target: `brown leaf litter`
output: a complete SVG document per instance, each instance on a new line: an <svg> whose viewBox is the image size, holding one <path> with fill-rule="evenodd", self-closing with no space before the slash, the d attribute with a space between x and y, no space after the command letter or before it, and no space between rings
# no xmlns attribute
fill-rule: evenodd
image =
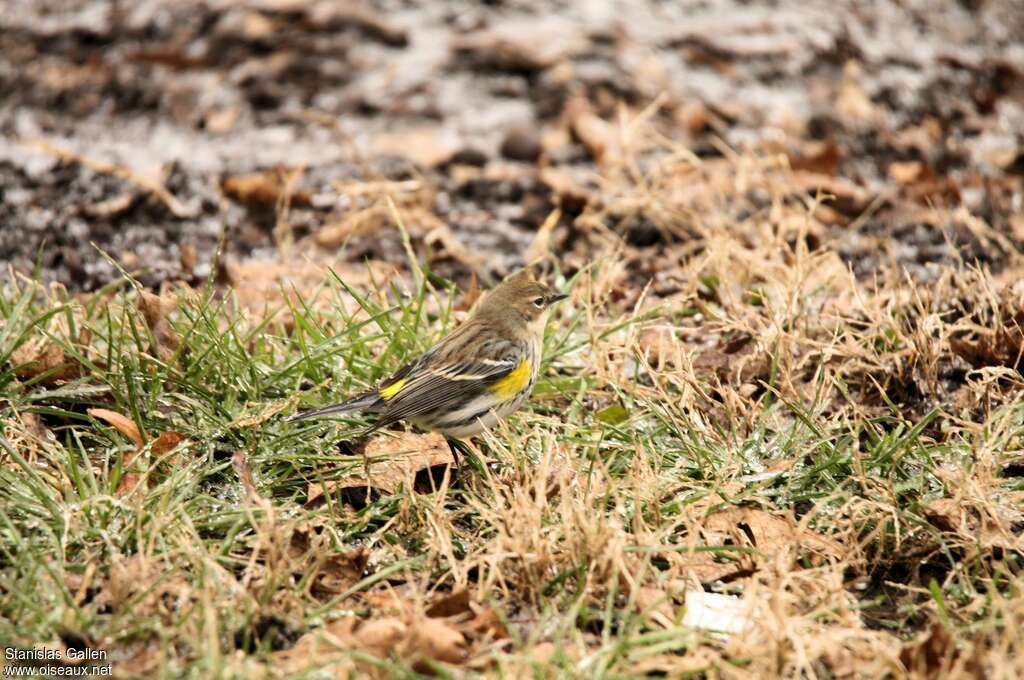
<svg viewBox="0 0 1024 680"><path fill-rule="evenodd" d="M163 559L138 553L130 556L117 554L111 560L108 578L100 582L101 588L89 607L109 607L115 612L121 612L130 607L156 615L163 621L169 623L195 603L196 594L183 573L167 564Z"/></svg>
<svg viewBox="0 0 1024 680"><path fill-rule="evenodd" d="M1024 552L1024 534L1013 528L1024 526L1024 513L1019 510L1022 494L1017 494L1016 502L1011 498L1000 503L995 499L987 499L983 502L973 502L965 498L939 498L928 502L923 509L923 514L930 524L968 548L972 555L979 549L986 550L993 548Z"/></svg>
<svg viewBox="0 0 1024 680"><path fill-rule="evenodd" d="M155 483L162 475L166 475L169 469L179 462L177 456L172 456L165 460L161 460L167 455L175 451L178 447L189 443L186 437L180 433L173 431L163 431L152 442L149 448L150 457L153 463L161 463L160 467L155 469L151 468L146 477L150 484ZM124 470L115 493L120 496L129 493L138 485L143 473L132 471L144 450L141 446L130 457L126 457L123 466Z"/></svg>
<svg viewBox="0 0 1024 680"><path fill-rule="evenodd" d="M426 472L433 473L455 465L455 460L446 439L438 433L420 434L405 432L396 436L380 435L375 437L366 444L364 451L365 467L363 473L346 475L339 479L308 485L306 507L320 503L325 495L347 490L367 489L386 494L395 494L401 487L410 490L416 487L418 473Z"/></svg>
<svg viewBox="0 0 1024 680"><path fill-rule="evenodd" d="M455 136L434 125L413 126L405 129L380 133L373 138L370 146L376 154L403 156L408 158L424 168L436 167L448 161L459 149L458 141Z"/></svg>
<svg viewBox="0 0 1024 680"><path fill-rule="evenodd" d="M302 523L294 528L288 540L288 553L293 562L293 572L308 583L308 592L317 599L325 600L346 592L366 575L371 552L364 546L339 551L332 546L319 520Z"/></svg>
<svg viewBox="0 0 1024 680"><path fill-rule="evenodd" d="M472 658L479 656L482 661L486 659L485 652L489 647L508 639L508 632L493 608L474 604L467 589L458 589L441 597L422 610L411 601L395 598L393 594L385 599L401 606L395 614L383 614L377 611L368 619L344 616L304 635L293 648L275 653L275 664L293 673L324 664L332 670L358 671L371 677L384 677L384 671L346 652L358 651L381 659L398 658L408 663L418 672L431 673L431 662L473 667L480 665ZM365 594L366 601L375 602L374 594L383 594L389 591L375 591Z"/></svg>
<svg viewBox="0 0 1024 680"><path fill-rule="evenodd" d="M123 495L132 491L138 484L144 474L152 484L160 474L165 474L168 466L178 463L177 456L172 456L165 460L161 460L167 455L175 451L178 447L189 443L184 434L171 430L163 431L154 439L148 443L148 453L153 462L163 463L159 469L150 469L148 473L139 472L135 470L140 457L147 449L148 434L130 418L118 412L100 408L94 408L87 411L88 415L108 423L135 444L136 448L132 453L125 456L122 467L122 474L116 491L116 495Z"/></svg>
<svg viewBox="0 0 1024 680"><path fill-rule="evenodd" d="M381 201L367 207L350 212L337 221L332 221L320 227L312 236L312 241L321 248L334 249L341 247L348 240L355 237L373 233L390 225L392 219L388 206Z"/></svg>
<svg viewBox="0 0 1024 680"><path fill-rule="evenodd" d="M228 175L221 180L221 189L227 195L242 204L271 207L276 206L282 201L286 201L292 205L307 206L312 205L312 195L305 191L297 191L293 189L296 180L301 177L302 169L278 167L269 170L241 175Z"/></svg>
<svg viewBox="0 0 1024 680"><path fill-rule="evenodd" d="M141 289L138 294L137 305L153 337L152 354L164 362L170 361L175 355L181 343L181 337L171 323L169 316L177 307L178 299L169 293L164 293L157 295Z"/></svg>
<svg viewBox="0 0 1024 680"><path fill-rule="evenodd" d="M10 362L15 368L15 375L22 380L40 378L44 385L51 387L65 381L79 377L81 369L77 361L70 359L60 345L46 338L40 337L32 339L18 347L10 356Z"/></svg>
<svg viewBox="0 0 1024 680"><path fill-rule="evenodd" d="M376 261L356 265L322 255L318 257L289 257L264 260L253 258L238 262L230 261L226 264L226 272L235 297L241 306L253 313L262 315L280 307L286 301L300 298L314 310L323 305L336 305L337 299L325 291L324 282L331 269L348 285L358 288L369 288L374 282L398 277L395 266ZM356 301L342 294L338 299L347 306L348 314L356 314L361 310ZM291 324L290 313L286 309L278 318L287 328Z"/></svg>
<svg viewBox="0 0 1024 680"><path fill-rule="evenodd" d="M537 32L502 30L480 30L454 39L451 44L453 55L462 60L470 62L479 68L516 71L539 72L547 69L574 49L579 47L563 35L553 39L538 39Z"/></svg>
<svg viewBox="0 0 1024 680"><path fill-rule="evenodd" d="M371 677L387 677L379 668L345 652L359 651L381 659L397 657L407 661L419 672L428 671L431 661L457 664L465 660L468 654L466 640L462 633L443 622L427 618L412 619L384 618L364 621L351 617L342 617L303 636L293 648L275 654L274 666L286 673L297 673L309 668L321 668L342 676L356 672Z"/></svg>
<svg viewBox="0 0 1024 680"><path fill-rule="evenodd" d="M285 577L304 583L306 596L319 600L327 600L349 590L364 577L370 554L365 546L350 549L338 550L332 540L328 519L323 517L296 522L282 516L272 502L260 493L247 451L239 449L232 455L232 466L241 484L256 532L252 543L242 548L240 554L247 561L241 583L257 600L279 591L279 578Z"/></svg>
<svg viewBox="0 0 1024 680"><path fill-rule="evenodd" d="M767 380L770 374L771 364L768 355L749 334L741 333L716 338L712 335L702 338L704 344L689 344L679 339L680 332L678 328L654 327L642 332L637 341L637 350L656 370L670 372L684 371L699 379L713 384L722 383L733 385L748 392L760 387L761 382Z"/></svg>
<svg viewBox="0 0 1024 680"><path fill-rule="evenodd" d="M106 409L95 408L87 410L88 415L104 421L111 425L125 436L132 440L136 445L140 447L144 445L144 435L138 426L133 420L118 412Z"/></svg>
<svg viewBox="0 0 1024 680"><path fill-rule="evenodd" d="M750 545L765 560L794 550L805 551L813 563L819 563L824 560L837 559L842 553L841 546L827 537L820 535L796 522L790 514L770 511L746 506L733 506L708 515L702 522L701 533L710 544L725 545Z"/></svg>
<svg viewBox="0 0 1024 680"><path fill-rule="evenodd" d="M477 277L474 273L471 277L468 289L463 293L452 307L453 312L468 312L482 295L482 291L478 283Z"/></svg>
<svg viewBox="0 0 1024 680"><path fill-rule="evenodd" d="M571 170L558 167L545 166L539 170L538 179L551 193L557 200L559 207L569 214L575 215L581 213L589 205L597 204L597 192L588 186L583 178L577 177Z"/></svg>
<svg viewBox="0 0 1024 680"><path fill-rule="evenodd" d="M689 550L666 551L664 555L679 572L703 584L724 580L732 581L749 577L781 560L794 564L798 558L806 558L813 566L841 560L845 554L841 544L827 536L817 533L794 519L791 513L772 511L745 505L729 505L716 493L711 493L689 506L692 519L687 536L682 542Z"/></svg>
<svg viewBox="0 0 1024 680"><path fill-rule="evenodd" d="M993 327L977 327L974 340L951 338L950 345L953 352L976 368L999 366L1020 370L1024 369L1024 301L1009 298L1012 293L1008 290L1003 290L1005 308L1009 310L1009 317L997 320Z"/></svg>
<svg viewBox="0 0 1024 680"><path fill-rule="evenodd" d="M900 660L911 677L917 678L964 677L982 678L987 676L983 662L976 655L972 656L967 655L959 648L943 623L934 622L929 629L904 646L900 654ZM976 653L981 648L975 648Z"/></svg>
<svg viewBox="0 0 1024 680"><path fill-rule="evenodd" d="M578 105L569 109L569 123L572 134L577 139L585 146L597 164L604 167L613 167L622 162L623 153L619 129L615 126L596 115L584 105Z"/></svg>

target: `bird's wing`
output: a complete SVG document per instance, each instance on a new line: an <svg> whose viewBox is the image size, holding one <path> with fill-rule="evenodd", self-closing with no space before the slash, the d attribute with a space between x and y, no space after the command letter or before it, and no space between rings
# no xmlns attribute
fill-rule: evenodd
<svg viewBox="0 0 1024 680"><path fill-rule="evenodd" d="M427 413L443 405L454 409L468 402L517 370L522 371L523 358L517 354L501 359L491 359L479 358L461 363L427 366L413 378L390 379L378 391L385 403L374 429L408 418Z"/></svg>

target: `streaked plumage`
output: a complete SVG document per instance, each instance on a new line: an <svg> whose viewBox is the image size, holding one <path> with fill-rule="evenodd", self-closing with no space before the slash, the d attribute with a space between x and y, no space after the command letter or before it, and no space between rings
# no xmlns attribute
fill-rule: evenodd
<svg viewBox="0 0 1024 680"><path fill-rule="evenodd" d="M452 437L471 436L515 411L532 391L540 366L543 333L549 306L566 297L537 281L526 270L501 283L483 299L468 320L430 349L377 386L342 403L293 415L290 421L320 416L358 411L380 414L371 431L406 419L424 430L437 431Z"/></svg>

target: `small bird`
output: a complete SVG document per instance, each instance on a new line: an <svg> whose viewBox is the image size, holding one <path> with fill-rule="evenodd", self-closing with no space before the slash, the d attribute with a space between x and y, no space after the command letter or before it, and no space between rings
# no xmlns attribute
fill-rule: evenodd
<svg viewBox="0 0 1024 680"><path fill-rule="evenodd" d="M286 420L291 421L356 411L379 414L379 418L365 434L405 419L426 431L435 431L456 439L471 436L493 425L519 408L534 386L541 362L543 334L550 306L567 297L535 279L528 270L522 270L501 283L483 298L469 319L430 349L374 388L356 395L341 403L293 415Z"/></svg>

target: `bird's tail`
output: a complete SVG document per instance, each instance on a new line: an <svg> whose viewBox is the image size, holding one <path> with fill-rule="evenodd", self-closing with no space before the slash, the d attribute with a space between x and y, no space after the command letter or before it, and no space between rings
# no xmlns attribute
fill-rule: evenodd
<svg viewBox="0 0 1024 680"><path fill-rule="evenodd" d="M284 422L292 422L317 417L357 411L370 411L380 403L380 396L375 390L357 395L341 403L320 408L301 412L288 417Z"/></svg>

